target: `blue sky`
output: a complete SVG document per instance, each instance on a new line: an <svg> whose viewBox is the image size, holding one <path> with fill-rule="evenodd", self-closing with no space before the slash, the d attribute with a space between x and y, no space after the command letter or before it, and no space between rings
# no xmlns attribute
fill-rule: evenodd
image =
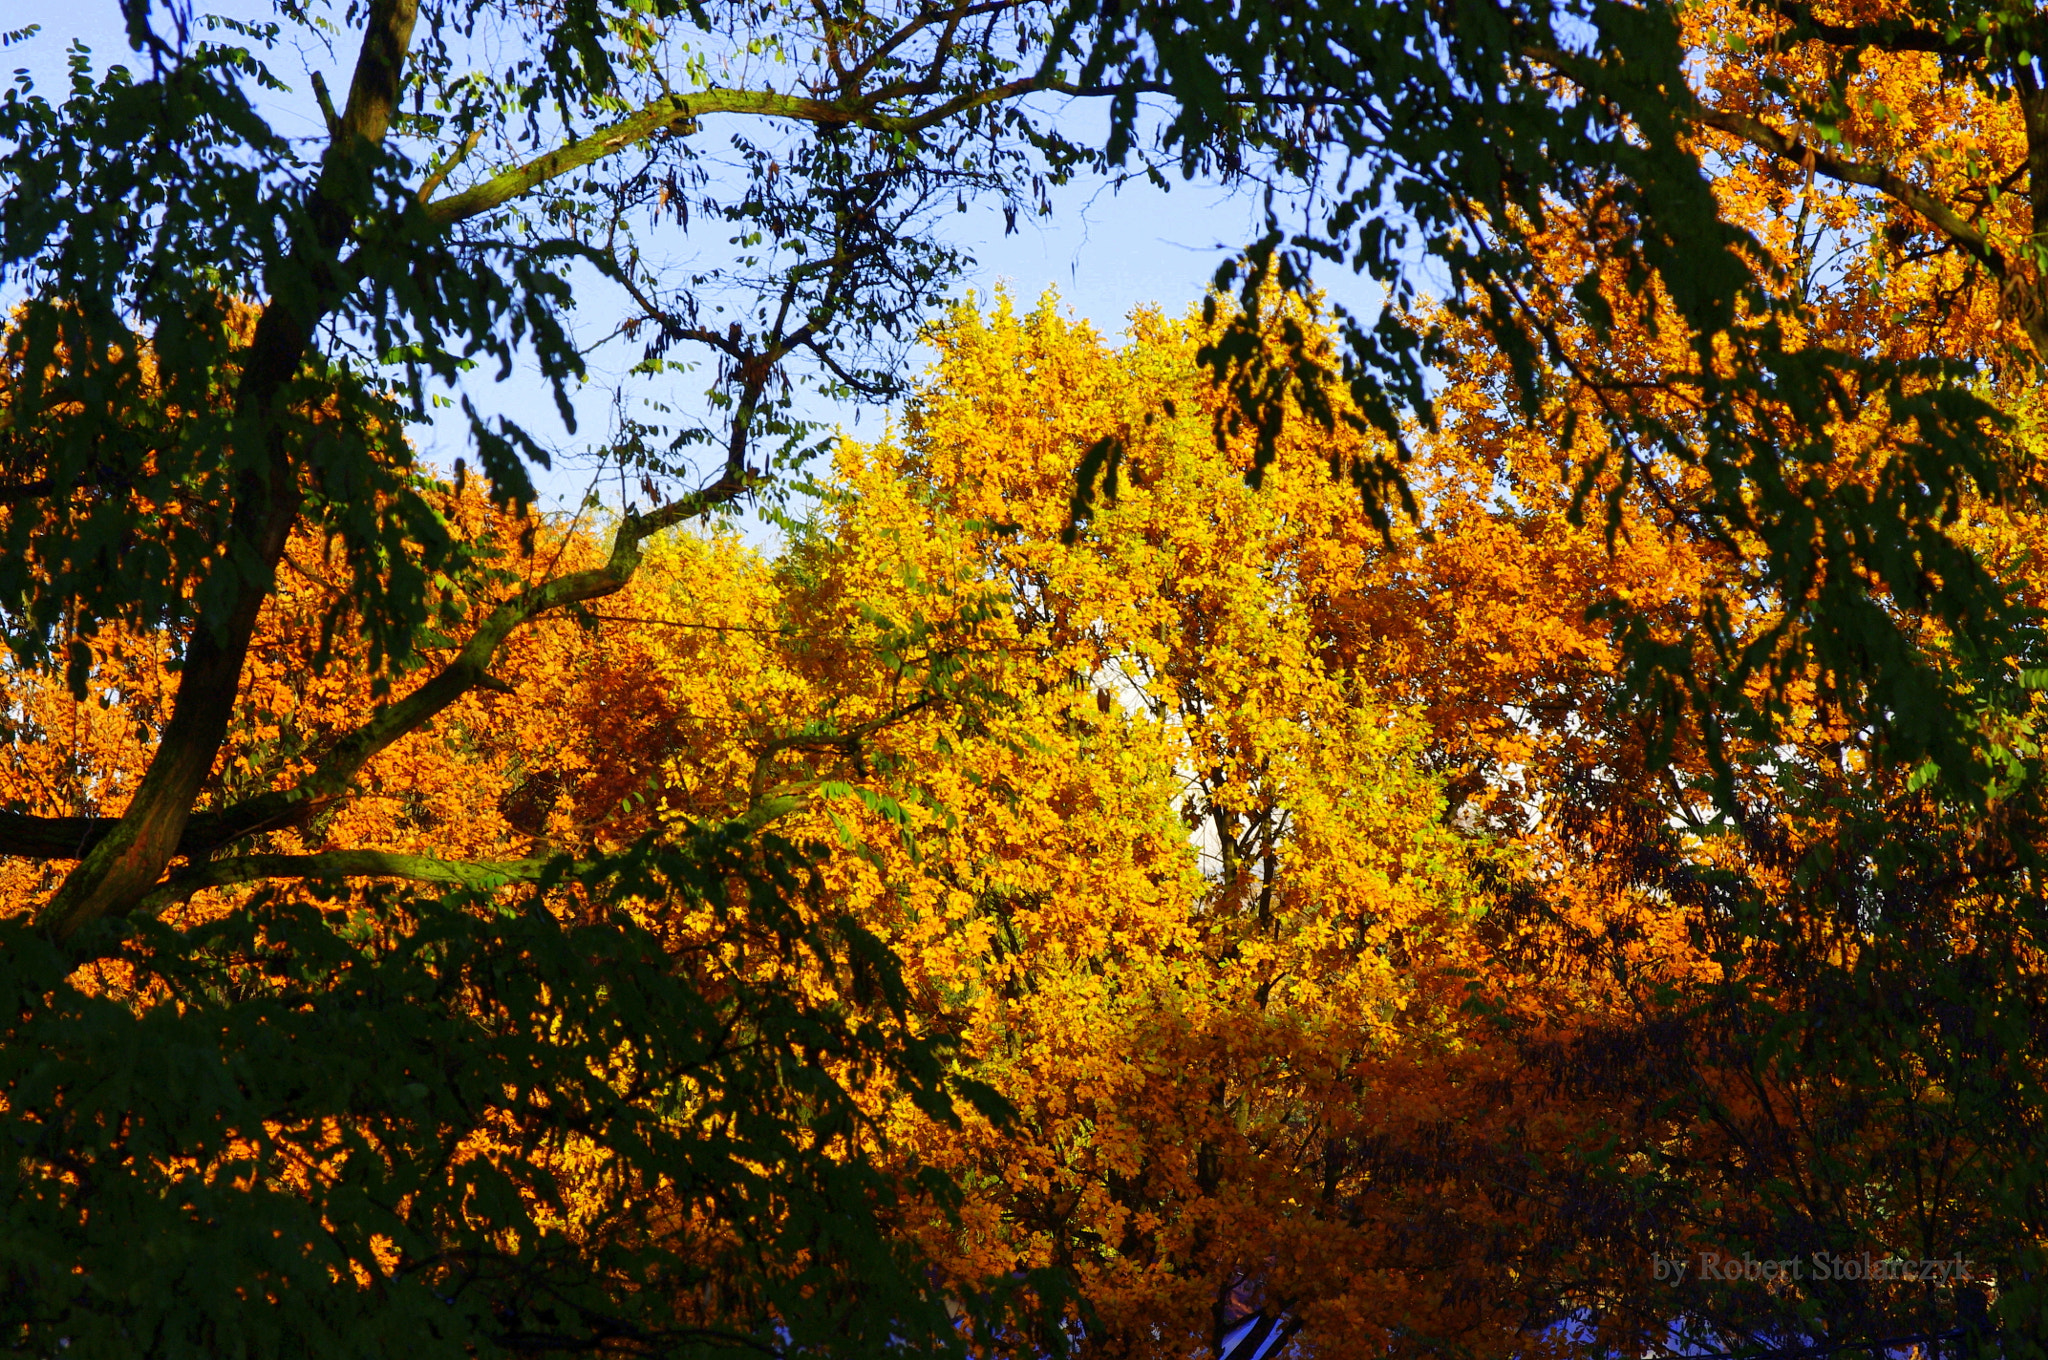
<svg viewBox="0 0 2048 1360"><path fill-rule="evenodd" d="M1139 180L1116 189L1098 182L1074 184L1053 192L1053 214L1041 219L1020 218L1016 234L1004 235L1002 215L994 205L971 206L968 213L944 219L951 241L976 255L976 266L958 281L959 291L974 290L986 299L1000 283L1025 303L1054 286L1068 309L1114 336L1133 307L1155 303L1175 312L1198 299L1221 259L1252 236L1257 201L1206 183L1178 184L1168 193ZM88 43L99 66L129 59L117 0L15 0L6 7L8 29L30 22L43 26L37 37L0 55L7 69L26 68L43 91L55 96L65 83L65 48L75 38ZM480 377L468 387L480 410L503 413L529 426L544 442L572 451L578 442L603 437L609 393L599 382L578 396L579 432L565 432L540 381L525 373L498 385ZM429 457L445 466L465 449L461 428L453 424L421 432L421 445ZM544 500L559 505L582 493L587 475L564 470L538 478ZM293 97L272 115L282 129L302 119L309 135L317 131L311 101ZM276 56L277 73L304 93L304 74L294 53L285 50ZM259 0L223 0L207 8L254 17L269 11ZM881 411L863 412L856 433L869 436L881 430ZM593 307L586 324L604 330L615 318ZM329 70L330 85L345 89L346 75ZM326 53L310 53L327 66Z"/></svg>

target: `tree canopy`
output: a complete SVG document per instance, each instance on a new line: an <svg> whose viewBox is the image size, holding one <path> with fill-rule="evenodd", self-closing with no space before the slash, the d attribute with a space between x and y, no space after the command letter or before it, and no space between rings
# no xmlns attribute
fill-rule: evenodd
<svg viewBox="0 0 2048 1360"><path fill-rule="evenodd" d="M2038 1329L2039 514L2048 17L2017 3L1381 4L282 2L263 24L126 0L129 63L0 99L0 612L8 644L4 1123L22 1158L7 1206L10 1346L37 1354L958 1349L1189 1353L1259 1316L1305 1352L1635 1350L1688 1335L1721 1350L1990 1343L2027 1354ZM932 223L972 197L1028 213L1073 175L1213 175L1263 189L1269 222L1194 317L1141 316L1119 351L1045 308L942 314L960 260ZM597 306L634 357L628 413L590 449L628 491L565 522L531 513L540 444L462 375L536 367L563 408L586 369L570 314ZM1652 1263L1857 1257L1981 1266L1921 1290L1650 1275ZM825 464L805 391L907 405L897 433ZM691 522L802 485L817 499L771 561ZM423 465L407 432L459 400L478 474ZM1340 266L1379 286L1376 311L1329 309L1312 283ZM913 390L902 362L922 334L939 360ZM1102 138L1075 134L1075 101L1104 106Z"/></svg>

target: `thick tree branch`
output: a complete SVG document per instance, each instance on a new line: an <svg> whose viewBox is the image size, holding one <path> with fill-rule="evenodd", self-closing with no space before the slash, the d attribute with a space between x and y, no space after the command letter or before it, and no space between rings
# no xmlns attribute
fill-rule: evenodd
<svg viewBox="0 0 2048 1360"><path fill-rule="evenodd" d="M345 850L302 855L264 853L202 862L176 874L140 900L134 910L143 914L157 914L203 891L282 879L321 879L378 878L447 885L489 891L514 884L538 882L556 860L547 856L505 861L462 861L376 850ZM757 797L733 823L750 834L802 806L810 784L784 786Z"/></svg>
<svg viewBox="0 0 2048 1360"><path fill-rule="evenodd" d="M345 108L339 118L308 204L313 239L297 247L283 269L292 285L273 290L255 327L234 401L234 439L247 460L238 477L217 590L197 619L171 713L153 758L117 826L99 838L39 914L39 922L63 939L97 917L129 910L157 881L182 842L194 802L225 738L250 640L302 500L298 462L286 432L285 408L316 324L342 293L333 262L348 238L366 158L383 141L395 111L418 11L417 0L373 0Z"/></svg>
<svg viewBox="0 0 2048 1360"><path fill-rule="evenodd" d="M75 817L42 817L10 812L0 812L0 855L45 859L75 859L84 857L103 836L119 824L117 818Z"/></svg>
<svg viewBox="0 0 2048 1360"><path fill-rule="evenodd" d="M453 660L412 694L381 708L362 726L330 745L311 773L292 789L267 792L222 809L190 816L174 852L187 857L206 855L246 837L301 824L345 795L365 764L389 745L428 722L472 688L495 688L489 668L498 648L517 628L552 610L616 593L632 578L646 538L745 494L750 484L744 477L730 477L620 524L606 565L533 586L492 611ZM0 854L41 859L81 859L122 823L118 817L43 817L0 811Z"/></svg>
<svg viewBox="0 0 2048 1360"><path fill-rule="evenodd" d="M100 842L122 824L120 817L42 816L0 811L0 856L40 859L82 859ZM247 833L234 833L220 813L198 812L188 818L174 854L185 856L202 855Z"/></svg>
<svg viewBox="0 0 2048 1360"><path fill-rule="evenodd" d="M2035 282L2037 305L2048 306L2048 297L2041 297L2045 280L2040 251L2048 229L2048 88L2032 70L2023 69L2018 72L2019 100L2027 142L2027 155L2024 165L2028 181L2028 192L2036 267Z"/></svg>

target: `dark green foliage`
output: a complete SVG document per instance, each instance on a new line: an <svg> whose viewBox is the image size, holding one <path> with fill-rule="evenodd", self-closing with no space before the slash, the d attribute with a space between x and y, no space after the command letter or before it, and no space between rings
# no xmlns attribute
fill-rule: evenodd
<svg viewBox="0 0 2048 1360"><path fill-rule="evenodd" d="M1668 1344L1676 1322L1703 1351L1753 1355L1865 1352L1874 1338L1941 1346L1943 1355L2041 1356L2048 1303L2041 1290L2048 1225L2048 1102L2039 1059L2048 1041L2045 815L2035 717L1998 708L1995 687L1978 687L1987 697L1967 715L1997 776L1991 807L1950 793L1926 773L1867 761L1856 745L1818 740L1753 748L1733 765L1732 795L1719 805L1630 791L1642 814L1603 850L1629 863L1637 888L1680 913L1719 976L1673 975L1626 921L1581 941L1584 964L1616 982L1625 1004L1564 1042L1528 1033L1530 1070L1602 1110L1604 1120L1578 1152L1543 1169L1541 1195L1567 1207L1547 1226L1570 1265L1548 1284L1620 1351ZM1703 1273L1702 1251L1728 1262L1795 1262L1793 1288ZM1882 1269L1939 1262L1933 1279L1867 1278L1866 1257ZM1685 1274L1647 1277L1652 1260L1686 1264Z"/></svg>
<svg viewBox="0 0 2048 1360"><path fill-rule="evenodd" d="M567 918L542 900L386 893L319 904L286 895L200 926L142 922L100 930L90 970L17 923L5 928L0 1130L18 1168L0 1203L0 1313L11 1353L88 1357L457 1356L612 1349L665 1356L729 1350L872 1355L899 1343L925 1354L958 1349L955 1327L883 1228L890 1188L856 1155L865 1125L852 1091L879 1080L939 1118L953 1117L937 1048L907 1033L893 955L810 897L804 851L776 839L709 830L559 875L554 897L581 903ZM564 1149L592 1160L573 1199L554 1176ZM612 904L646 893L649 925ZM682 918L702 908L712 924L691 932Z"/></svg>
<svg viewBox="0 0 2048 1360"><path fill-rule="evenodd" d="M96 81L76 52L72 87L58 103L22 84L0 100L0 277L22 301L7 335L0 427L0 475L10 508L0 532L0 610L13 651L27 661L46 656L61 632L89 638L107 621L143 628L183 626L244 588L267 589L270 566L229 528L234 513L280 472L279 448L304 492L306 520L333 535L347 562L373 653L402 662L430 609L433 575L459 566L457 546L411 484L406 424L425 414L424 380L485 356L509 367L521 342L559 386L581 370L556 314L568 302L556 244L455 252L425 223L403 158L381 151L308 160L251 106L252 87L276 88L260 57L272 30L222 24L236 42L198 42L147 80L117 66ZM287 371L267 372L280 356L253 349L260 297L302 329L324 320L338 340ZM477 425L479 456L508 496L527 494L523 435ZM339 213L362 219L344 232L321 218Z"/></svg>

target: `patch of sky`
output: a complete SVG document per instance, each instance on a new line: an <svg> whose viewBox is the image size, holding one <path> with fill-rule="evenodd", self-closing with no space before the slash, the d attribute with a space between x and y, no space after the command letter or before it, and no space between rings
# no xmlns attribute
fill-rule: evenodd
<svg viewBox="0 0 2048 1360"><path fill-rule="evenodd" d="M1050 286L1064 308L1109 335L1119 334L1132 310L1153 304L1174 312L1200 298L1217 266L1256 235L1257 202L1251 193L1210 181L1181 179L1178 165L1163 165L1155 178L1137 164L1115 179L1085 178L1047 189L1047 213L1005 215L1002 203L965 201L965 211L936 215L929 230L966 257L953 294L990 299L1000 285L1028 305ZM535 472L543 507L563 511L594 495L612 509L636 497L632 482L593 458L629 420L715 421L687 374L669 373L654 381L635 373L644 352L618 325L632 301L590 265L571 265L567 274L577 300L572 321L589 373L569 394L569 420L557 408L549 384L529 359L501 377L492 367L470 371L432 403L429 423L414 435L423 457L444 470L471 453L464 397L488 417L504 416L524 427L551 456L553 467ZM27 16L41 30L6 54L45 97L59 97L68 84L71 46L87 46L95 72L120 64L143 70L146 62L130 51L118 0L89 0ZM289 24L265 60L287 89L257 92L258 109L311 160L326 130L312 87L316 74L332 89L346 89L353 44L345 31L327 41ZM886 413L813 391L796 414L858 436L880 434ZM676 252L663 266L687 270L700 254L723 249L731 226L721 220L661 245ZM1106 124L1102 110L1074 101L1048 104L1063 129L1083 136ZM262 0L216 0L206 11L248 23L269 20L274 10ZM712 184L745 173L737 156L722 153L708 124L705 172ZM930 357L914 345L897 358L913 373ZM711 300L711 307L746 305L738 296ZM749 538L764 532L758 519L749 525ZM192 30L205 36L203 17Z"/></svg>

